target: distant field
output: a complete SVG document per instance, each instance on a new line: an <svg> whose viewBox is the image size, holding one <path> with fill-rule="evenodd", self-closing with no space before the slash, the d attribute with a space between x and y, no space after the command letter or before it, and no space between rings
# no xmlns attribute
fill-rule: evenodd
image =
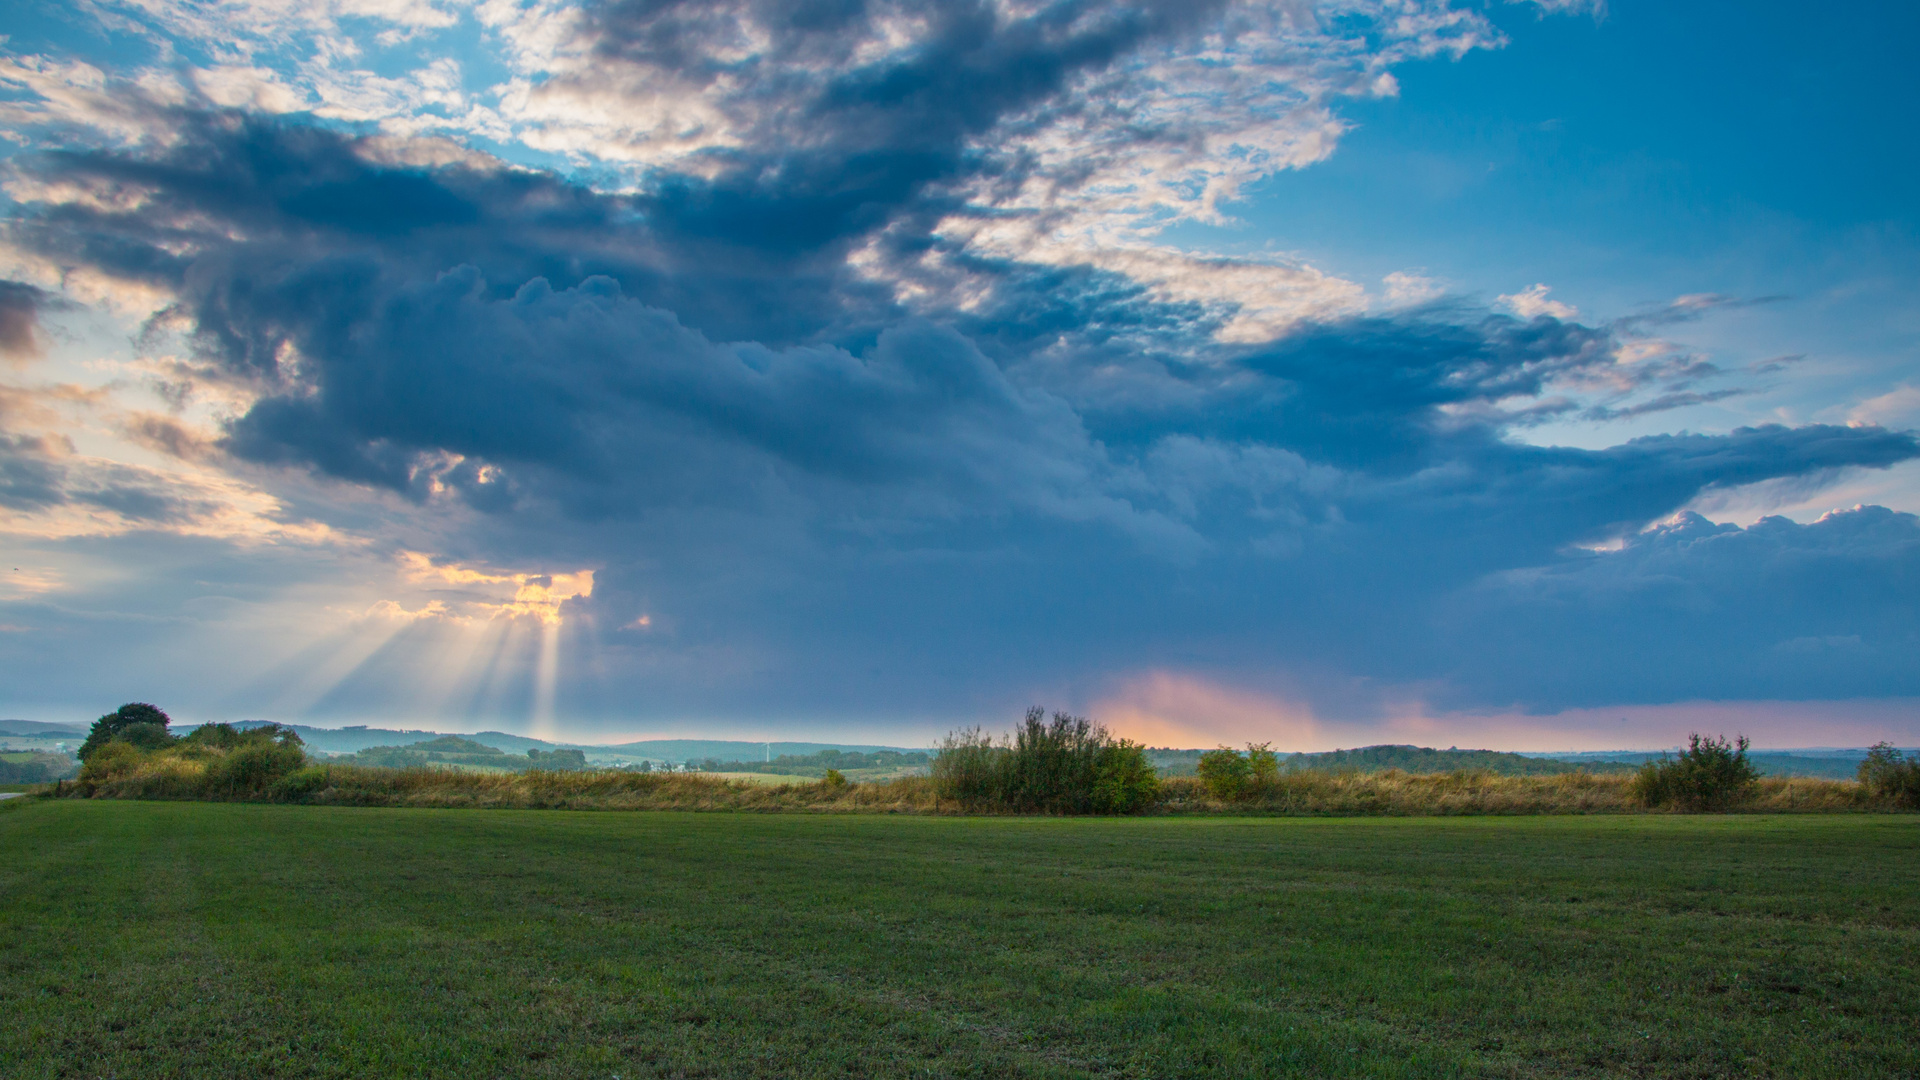
<svg viewBox="0 0 1920 1080"><path fill-rule="evenodd" d="M0 1054L8 1076L330 1076L1535 1077L1911 1077L1920 1073L1920 817L1867 816L1268 819L1064 819L407 810L232 804L9 800L0 818Z"/></svg>
<svg viewBox="0 0 1920 1080"><path fill-rule="evenodd" d="M735 780L772 786L802 782L793 777L769 774L741 772L720 772L704 774L727 780Z"/></svg>

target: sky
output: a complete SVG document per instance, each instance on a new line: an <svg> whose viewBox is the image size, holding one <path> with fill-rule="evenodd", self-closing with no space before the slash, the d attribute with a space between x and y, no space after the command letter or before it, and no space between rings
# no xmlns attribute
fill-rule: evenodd
<svg viewBox="0 0 1920 1080"><path fill-rule="evenodd" d="M1026 0L481 0L22 0L0 20L0 713L79 722L136 699L188 722L247 719L511 732L589 742L660 736L927 744L959 726L1007 727L1030 703L1073 710L1157 746L1265 741L1290 751L1391 742L1543 750L1671 746L1696 729L1783 747L1920 741L1920 124L1920 13L1888 2L1826 15L1783 3Z"/></svg>

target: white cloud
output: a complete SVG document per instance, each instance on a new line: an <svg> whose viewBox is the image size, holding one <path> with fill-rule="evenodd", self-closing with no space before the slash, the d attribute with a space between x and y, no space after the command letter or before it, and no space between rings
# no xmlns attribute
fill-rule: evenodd
<svg viewBox="0 0 1920 1080"><path fill-rule="evenodd" d="M1896 389L1862 402L1849 411L1847 419L1850 424L1908 428L1920 427L1920 387L1905 383Z"/></svg>
<svg viewBox="0 0 1920 1080"><path fill-rule="evenodd" d="M286 85L271 69L253 66L228 65L194 70L190 76L194 86L212 102L224 108L242 108L260 112L281 113L297 111L310 106L304 94Z"/></svg>
<svg viewBox="0 0 1920 1080"><path fill-rule="evenodd" d="M1382 280L1389 305L1396 307L1417 305L1434 299L1444 294L1444 287L1437 280L1420 273L1409 271L1396 271L1386 275Z"/></svg>
<svg viewBox="0 0 1920 1080"><path fill-rule="evenodd" d="M956 216L939 223L937 234L964 247L970 254L1051 266L1086 266L1121 274L1145 287L1151 298L1167 303L1198 303L1220 322L1215 339L1232 343L1253 343L1275 339L1303 320L1335 317L1364 311L1366 297L1362 286L1296 261L1222 256L1139 241L1103 243L1090 233L1037 228L1027 219L999 219ZM878 267L874 276L892 279L899 297L908 303L925 294L947 304L969 293L969 284L953 260L936 251L921 256L915 265Z"/></svg>
<svg viewBox="0 0 1920 1080"><path fill-rule="evenodd" d="M1568 15L1591 14L1596 20L1604 18L1608 11L1606 0L1508 0L1509 3L1534 5L1540 15Z"/></svg>
<svg viewBox="0 0 1920 1080"><path fill-rule="evenodd" d="M1560 320L1569 320L1579 317L1578 309L1572 305L1548 299L1549 286L1537 283L1515 294L1504 294L1497 297L1499 303L1523 318L1549 317Z"/></svg>

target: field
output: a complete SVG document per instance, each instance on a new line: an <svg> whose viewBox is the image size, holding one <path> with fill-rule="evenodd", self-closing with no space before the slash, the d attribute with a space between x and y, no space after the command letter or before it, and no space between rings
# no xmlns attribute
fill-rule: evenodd
<svg viewBox="0 0 1920 1080"><path fill-rule="evenodd" d="M97 1076L823 1076L1910 1077L1920 1073L1920 818L1870 815L1294 819L1091 819L479 811L78 800L8 800L0 809L0 1056L10 1077Z"/></svg>

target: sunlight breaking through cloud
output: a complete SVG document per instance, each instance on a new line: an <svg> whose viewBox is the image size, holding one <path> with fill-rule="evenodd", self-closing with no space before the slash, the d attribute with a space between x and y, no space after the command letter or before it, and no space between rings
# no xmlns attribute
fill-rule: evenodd
<svg viewBox="0 0 1920 1080"><path fill-rule="evenodd" d="M590 599L594 588L594 570L565 573L505 572L475 568L412 551L402 551L398 557L407 579L417 582L437 581L458 586L469 586L462 599L452 601L436 600L420 611L408 612L395 606L394 612L412 618L453 618L476 617L485 619L530 617L550 626L560 624L563 606L570 601ZM490 599L505 590L485 586L511 586L510 599Z"/></svg>

